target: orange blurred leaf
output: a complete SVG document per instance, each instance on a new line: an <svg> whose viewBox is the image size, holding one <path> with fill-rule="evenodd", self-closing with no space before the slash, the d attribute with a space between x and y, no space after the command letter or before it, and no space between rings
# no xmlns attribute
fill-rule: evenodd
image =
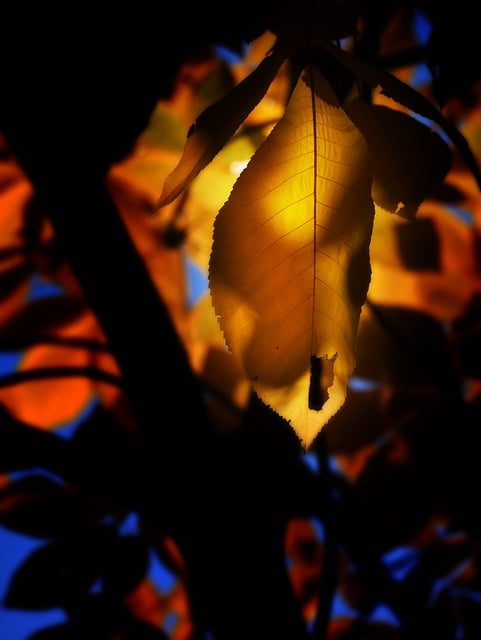
<svg viewBox="0 0 481 640"><path fill-rule="evenodd" d="M117 364L108 351L97 350L66 343L62 345L61 338L81 338L85 340L91 339L101 342L103 337L93 315L86 313L56 329L57 343L37 343L25 351L17 370L21 373L33 372L32 379L8 386L0 388L0 402L19 420L43 429L52 429L59 428L80 416L94 398L100 396L107 405L112 406L118 401L121 391L119 386L98 381L88 377L85 372L72 376L62 375L35 379L35 371L42 370L72 368L84 369L90 367L109 374L114 378L119 375Z"/></svg>

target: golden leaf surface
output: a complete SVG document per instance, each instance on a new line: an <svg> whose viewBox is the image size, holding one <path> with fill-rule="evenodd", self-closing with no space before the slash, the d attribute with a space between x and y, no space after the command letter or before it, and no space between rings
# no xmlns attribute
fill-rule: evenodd
<svg viewBox="0 0 481 640"><path fill-rule="evenodd" d="M306 450L322 428L344 403L347 383L355 365L355 343L360 313L370 281L369 246L375 208L371 198L372 171L370 154L365 139L341 108L329 84L316 69L308 67L300 77L283 116L254 154L234 185L230 196L215 219L209 278L212 301L228 347L236 357L258 396L291 424Z"/></svg>

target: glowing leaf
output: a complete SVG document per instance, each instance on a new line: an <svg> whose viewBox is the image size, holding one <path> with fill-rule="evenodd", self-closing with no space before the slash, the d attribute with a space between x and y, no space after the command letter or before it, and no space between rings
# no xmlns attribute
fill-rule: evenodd
<svg viewBox="0 0 481 640"><path fill-rule="evenodd" d="M380 105L369 104L360 99L354 99L344 105L345 111L362 132L367 141L373 157L373 183L372 196L376 204L388 211L412 220L415 216L419 206L445 178L451 166L451 154L449 148L437 133L406 113Z"/></svg>
<svg viewBox="0 0 481 640"><path fill-rule="evenodd" d="M169 175L164 183L163 191L157 204L157 208L161 208L179 196L198 174L215 156L230 139L245 120L249 114L264 96L279 70L286 57L284 50L279 47L274 46L272 52L266 56L253 72L220 99L205 109L199 116L189 131L182 156L174 171Z"/></svg>
<svg viewBox="0 0 481 640"><path fill-rule="evenodd" d="M17 369L19 373L32 374L32 379L10 387L0 388L0 404L4 405L18 420L45 430L61 428L72 421L79 419L95 399L99 397L111 408L120 399L121 388L86 376L84 371L90 369L116 376L120 375L117 364L108 350L92 350L69 344L68 338L100 341L103 336L94 316L88 312L56 328L57 344L36 344L26 350ZM51 377L44 375L50 370L60 369L62 375L56 374ZM68 376L68 368L74 373L76 369L82 373ZM44 372L35 378L35 372ZM66 340L66 344L62 344L62 338Z"/></svg>
<svg viewBox="0 0 481 640"><path fill-rule="evenodd" d="M215 220L209 275L212 301L227 343L260 398L291 423L306 449L323 426L344 403L347 382L355 365L354 348L360 312L370 280L369 247L374 211L370 194L372 177L369 149L362 135L340 107L327 81L313 68L307 68L299 80L283 117L256 151Z"/></svg>

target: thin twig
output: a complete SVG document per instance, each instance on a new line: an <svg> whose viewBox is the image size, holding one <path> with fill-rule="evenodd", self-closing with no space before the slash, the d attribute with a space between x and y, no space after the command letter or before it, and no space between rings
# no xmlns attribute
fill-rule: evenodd
<svg viewBox="0 0 481 640"><path fill-rule="evenodd" d="M11 386L28 382L67 377L68 378L76 377L83 378L88 378L118 387L123 387L122 379L119 375L100 370L94 367L84 367L64 366L62 367L50 367L19 371L6 375L0 377L0 388Z"/></svg>
<svg viewBox="0 0 481 640"><path fill-rule="evenodd" d="M63 347L83 349L90 351L101 352L109 352L110 350L107 343L96 340L82 338L58 336L49 334L39 335L16 336L5 338L0 338L0 351L6 352L15 351L21 351L29 347L45 344L46 345L53 345Z"/></svg>
<svg viewBox="0 0 481 640"><path fill-rule="evenodd" d="M321 640L327 638L332 609L332 604L338 580L339 556L337 536L337 528L333 510L333 485L328 450L325 438L321 431L319 438L319 445L317 449L320 466L319 479L319 491L321 503L322 522L324 529L324 555L323 569L318 592L319 598L318 610L311 637Z"/></svg>

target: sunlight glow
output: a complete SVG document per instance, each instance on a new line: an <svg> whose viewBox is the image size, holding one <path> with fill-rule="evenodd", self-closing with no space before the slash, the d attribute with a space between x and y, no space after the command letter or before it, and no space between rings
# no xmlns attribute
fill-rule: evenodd
<svg viewBox="0 0 481 640"><path fill-rule="evenodd" d="M243 160L235 161L231 162L229 166L229 170L233 175L238 176L242 173L242 171L246 168L249 161L248 158L247 160Z"/></svg>

